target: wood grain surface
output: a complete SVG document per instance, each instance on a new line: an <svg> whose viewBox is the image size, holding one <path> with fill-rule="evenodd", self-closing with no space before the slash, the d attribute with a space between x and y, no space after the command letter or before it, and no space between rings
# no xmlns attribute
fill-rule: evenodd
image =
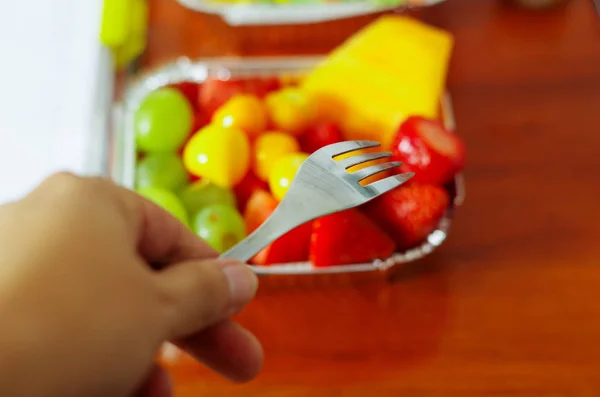
<svg viewBox="0 0 600 397"><path fill-rule="evenodd" d="M563 6L544 12L524 11L501 0L453 0L413 14L456 34L456 44L448 84L454 100L458 129L468 146L467 201L457 214L448 242L427 259L408 265L391 275L284 278L263 278L258 297L238 319L261 339L267 352L264 370L258 379L246 385L232 385L196 365L183 365L176 370L177 397L206 396L310 396L519 397L600 396L600 21L590 0L570 0ZM374 17L366 17L309 26L229 27L218 18L185 10L173 0L151 0L150 45L143 64L151 67L180 56L200 56L326 53Z"/></svg>

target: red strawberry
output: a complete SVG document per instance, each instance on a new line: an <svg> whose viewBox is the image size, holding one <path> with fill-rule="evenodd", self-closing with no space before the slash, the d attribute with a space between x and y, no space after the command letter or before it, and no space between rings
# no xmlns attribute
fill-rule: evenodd
<svg viewBox="0 0 600 397"><path fill-rule="evenodd" d="M191 135L197 132L202 128L206 126L210 123L210 119L206 113L201 110L196 112L194 116L194 120L191 131Z"/></svg>
<svg viewBox="0 0 600 397"><path fill-rule="evenodd" d="M267 247L259 252L250 262L259 265L267 265L288 263L297 262L304 262L308 260L309 252L309 247L312 230L312 223L308 222L292 230L275 241Z"/></svg>
<svg viewBox="0 0 600 397"><path fill-rule="evenodd" d="M212 116L213 113L233 96L244 92L242 80L221 80L214 78L208 78L203 84L200 90L198 99L201 108L205 111L208 116Z"/></svg>
<svg viewBox="0 0 600 397"><path fill-rule="evenodd" d="M268 94L281 88L281 84L277 78L252 78L245 80L243 84L244 88L244 92L258 96L260 98L264 98Z"/></svg>
<svg viewBox="0 0 600 397"><path fill-rule="evenodd" d="M331 123L321 123L312 127L303 134L300 141L303 151L307 153L312 153L325 146L343 141L344 139L338 125Z"/></svg>
<svg viewBox="0 0 600 397"><path fill-rule="evenodd" d="M404 163L402 171L410 171L416 174L411 181L415 183L443 185L451 181L456 173L462 170L465 164L465 147L463 143L457 136L446 129L441 122L417 116L411 116L400 127L392 145L392 151L396 159Z"/></svg>
<svg viewBox="0 0 600 397"><path fill-rule="evenodd" d="M320 267L369 262L379 259L386 259L395 251L395 242L366 216L354 208L317 219L314 223L310 249L310 259L314 266Z"/></svg>
<svg viewBox="0 0 600 397"><path fill-rule="evenodd" d="M280 88L279 80L275 78L259 78L239 79L221 80L214 78L210 78L203 83L200 89L198 99L201 108L205 110L206 114L210 116L234 95L246 93L255 95L261 98L267 95L267 94Z"/></svg>
<svg viewBox="0 0 600 397"><path fill-rule="evenodd" d="M241 182L237 185L233 189L237 199L238 208L240 211L244 211L250 198L256 190L263 190L267 191L268 187L267 183L261 180L257 177L250 170Z"/></svg>
<svg viewBox="0 0 600 397"><path fill-rule="evenodd" d="M366 212L391 236L395 239L400 248L406 249L414 246L426 239L429 234L434 231L449 205L450 201L448 192L442 187L435 185L422 185L412 184L403 186L385 194L369 203L365 207Z"/></svg>
<svg viewBox="0 0 600 397"><path fill-rule="evenodd" d="M312 228L312 224L308 223L300 226L281 237L265 248L254 257L250 262L260 265L269 265L273 264L306 261L308 258L308 251ZM249 200L244 213L248 233L250 233L260 226L272 213L278 205L277 201L268 193L262 190L256 190Z"/></svg>
<svg viewBox="0 0 600 397"><path fill-rule="evenodd" d="M174 88L180 91L188 100L193 107L197 109L198 102L198 98L200 87L200 83L191 82L183 82L170 85L170 87Z"/></svg>

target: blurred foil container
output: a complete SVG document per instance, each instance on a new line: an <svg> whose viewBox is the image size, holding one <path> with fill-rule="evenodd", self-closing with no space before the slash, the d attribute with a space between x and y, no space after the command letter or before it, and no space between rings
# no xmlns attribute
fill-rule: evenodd
<svg viewBox="0 0 600 397"><path fill-rule="evenodd" d="M137 158L134 131L134 115L141 102L150 92L167 85L185 81L202 82L211 77L222 79L250 77L300 76L318 64L323 57L232 58L212 58L195 61L183 58L143 74L131 82L126 88L123 100L115 105L113 111L114 126L111 142L111 154L109 164L111 177L118 183L129 188L134 188L135 172ZM447 237L456 208L462 204L465 198L465 190L463 176L459 174L448 188L451 195L451 205L437 227L421 245L404 252L396 253L384 261L318 268L313 267L310 262L293 263L265 266L252 266L256 273L263 275L289 275L351 273L384 271L401 264L416 261L428 255L444 242ZM446 93L441 100L441 114L445 125L451 130L455 130L455 124L450 96Z"/></svg>
<svg viewBox="0 0 600 397"><path fill-rule="evenodd" d="M275 1L266 0L246 1L198 0L177 0L183 5L193 10L206 13L220 15L229 25L236 26L267 25L282 25L305 24L323 22L394 10L400 11L412 8L429 6L440 3L446 0L352 0L330 1L325 0Z"/></svg>

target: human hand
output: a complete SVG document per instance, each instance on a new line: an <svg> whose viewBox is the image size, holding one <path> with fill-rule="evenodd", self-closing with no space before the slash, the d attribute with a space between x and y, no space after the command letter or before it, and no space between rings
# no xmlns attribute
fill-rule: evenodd
<svg viewBox="0 0 600 397"><path fill-rule="evenodd" d="M172 341L211 368L235 381L249 380L257 374L262 363L262 350L255 337L228 318L243 308L254 296L258 281L250 269L241 263L216 259L217 253L170 215L150 202L105 180L59 174L48 179L23 200L0 207L0 319L0 394L15 397L91 397L170 396L165 372L152 361L163 341Z"/></svg>

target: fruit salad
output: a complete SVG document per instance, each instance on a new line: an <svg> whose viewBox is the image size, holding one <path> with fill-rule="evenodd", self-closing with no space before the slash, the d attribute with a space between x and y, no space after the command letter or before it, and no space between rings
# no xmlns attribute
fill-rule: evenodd
<svg viewBox="0 0 600 397"><path fill-rule="evenodd" d="M445 74L446 64L419 68L420 54L435 58L435 48L420 52L418 48L411 49L415 79L394 76L389 66L382 66L377 79L387 79L408 96L412 90L419 90L419 103L410 103L408 97L395 107L388 104L381 106L381 98L369 102L369 95L377 95L382 82L367 88L378 63L370 61L374 53L367 48L382 27L375 22L312 69L301 74L221 79L212 77L200 82L192 79L166 85L154 90L140 100L132 120L137 152L134 185L138 192L167 210L219 252L224 252L253 232L271 215L285 195L299 168L309 155L323 146L355 138L358 126L362 125L369 138L383 142L395 160L403 162L402 170L417 174L410 182L361 207L320 218L294 229L265 248L251 260L252 264L265 267L286 264L309 263L314 269L375 262L422 245L437 228L453 204L455 178L465 165L465 150L463 142L447 128L436 112L440 102L440 86L431 82L443 79L433 74ZM324 77L346 73L347 66L359 72L346 86L356 85L366 100L362 107L357 106L357 94L343 95L349 87L337 87ZM424 25L425 36L437 42L442 52L436 59L444 59L447 48L442 45L446 35ZM385 17L383 29L397 28L395 21L415 29L415 22L401 17ZM387 160L382 158L351 168L352 172ZM382 129L370 129L369 121L378 116ZM390 175L383 173L362 182L367 184ZM394 119L397 123L392 133L388 127ZM385 61L385 55L378 54L376 60ZM385 97L391 98L401 95L393 92ZM400 38L395 45L406 46ZM411 111L424 108L427 112Z"/></svg>

